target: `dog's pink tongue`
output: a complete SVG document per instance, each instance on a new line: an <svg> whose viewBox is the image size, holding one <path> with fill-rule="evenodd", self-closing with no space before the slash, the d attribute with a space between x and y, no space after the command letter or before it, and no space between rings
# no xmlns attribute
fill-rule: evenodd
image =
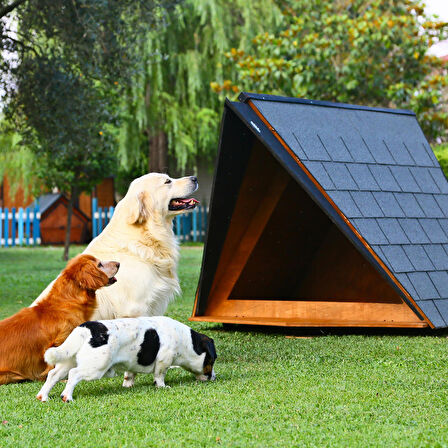
<svg viewBox="0 0 448 448"><path fill-rule="evenodd" d="M199 203L199 201L193 198L188 198L190 199L183 199L179 201L185 204L192 205L194 205Z"/></svg>

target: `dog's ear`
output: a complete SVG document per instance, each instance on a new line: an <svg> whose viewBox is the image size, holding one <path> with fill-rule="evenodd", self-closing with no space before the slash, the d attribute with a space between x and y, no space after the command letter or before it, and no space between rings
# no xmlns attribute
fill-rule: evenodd
<svg viewBox="0 0 448 448"><path fill-rule="evenodd" d="M96 290L107 285L109 280L106 274L97 267L95 258L89 255L79 255L69 262L64 272L67 278L76 283L77 283L80 288L90 290Z"/></svg>
<svg viewBox="0 0 448 448"><path fill-rule="evenodd" d="M100 288L107 285L109 281L106 274L98 269L92 266L93 267L89 267L78 274L77 278L79 285L82 289L89 289L95 291Z"/></svg>
<svg viewBox="0 0 448 448"><path fill-rule="evenodd" d="M141 191L132 198L130 203L128 206L128 224L140 224L146 221L148 217L148 213L147 209L145 205L145 197L146 195L144 191Z"/></svg>
<svg viewBox="0 0 448 448"><path fill-rule="evenodd" d="M96 290L102 287L107 285L109 280L106 274L102 271L93 263L88 263L90 264L84 266L82 270L78 271L76 278L79 284L82 289L92 290Z"/></svg>
<svg viewBox="0 0 448 448"><path fill-rule="evenodd" d="M215 347L214 341L212 338L208 338L210 339L205 343L205 348L206 352L208 355L213 361L213 362L217 359L217 355Z"/></svg>

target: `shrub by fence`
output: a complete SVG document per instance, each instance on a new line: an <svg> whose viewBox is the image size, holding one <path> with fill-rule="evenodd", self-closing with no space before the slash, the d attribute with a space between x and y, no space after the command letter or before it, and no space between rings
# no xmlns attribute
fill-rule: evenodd
<svg viewBox="0 0 448 448"><path fill-rule="evenodd" d="M204 240L207 226L208 212L208 207L199 205L191 212L176 216L173 223L175 233L180 242L203 242ZM93 238L99 235L104 228L109 222L114 212L114 207L98 207L96 198L93 198L92 203L92 234Z"/></svg>
<svg viewBox="0 0 448 448"><path fill-rule="evenodd" d="M40 232L40 212L37 204L34 208L28 207L26 209L20 208L11 208L11 211L7 208L0 208L0 246L6 247L20 245L38 245L41 243Z"/></svg>

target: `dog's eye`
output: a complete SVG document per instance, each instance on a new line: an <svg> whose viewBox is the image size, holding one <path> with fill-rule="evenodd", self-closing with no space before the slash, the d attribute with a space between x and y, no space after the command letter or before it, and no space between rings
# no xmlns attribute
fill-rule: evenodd
<svg viewBox="0 0 448 448"><path fill-rule="evenodd" d="M169 179L168 178L165 182L165 184L170 184L172 181Z"/></svg>
<svg viewBox="0 0 448 448"><path fill-rule="evenodd" d="M102 263L100 262L99 261L98 267L101 268L103 267Z"/></svg>

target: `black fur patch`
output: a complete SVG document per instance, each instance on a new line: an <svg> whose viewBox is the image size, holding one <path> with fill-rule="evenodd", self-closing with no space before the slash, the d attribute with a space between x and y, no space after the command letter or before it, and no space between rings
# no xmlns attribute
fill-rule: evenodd
<svg viewBox="0 0 448 448"><path fill-rule="evenodd" d="M191 329L191 334L192 342L194 351L199 355L205 352L206 353L203 364L204 368L204 373L211 375L212 367L217 357L216 351L213 339L212 339L205 335Z"/></svg>
<svg viewBox="0 0 448 448"><path fill-rule="evenodd" d="M107 327L100 322L96 321L87 321L80 325L80 327L85 327L89 329L92 335L91 340L90 338L89 344L94 348L99 347L108 343L109 336Z"/></svg>
<svg viewBox="0 0 448 448"><path fill-rule="evenodd" d="M137 355L137 360L140 365L144 366L148 366L152 364L155 360L157 356L158 352L160 348L160 340L157 331L153 329L148 329L145 333L143 341L140 347L141 347Z"/></svg>
<svg viewBox="0 0 448 448"><path fill-rule="evenodd" d="M203 348L202 341L201 334L191 329L191 335L193 347L194 351L199 355L200 355L206 350Z"/></svg>

